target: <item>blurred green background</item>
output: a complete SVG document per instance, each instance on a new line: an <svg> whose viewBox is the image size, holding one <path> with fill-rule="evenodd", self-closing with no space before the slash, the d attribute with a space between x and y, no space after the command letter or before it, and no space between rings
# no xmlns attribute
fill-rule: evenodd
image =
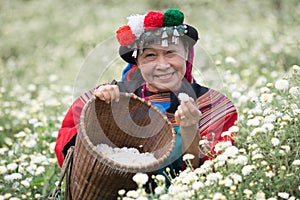
<svg viewBox="0 0 300 200"><path fill-rule="evenodd" d="M99 58L100 62L94 63L97 70L109 66L103 62L112 51L117 54L117 49L110 42L114 40L116 30L127 23L126 17L132 14L144 14L150 10L158 10L163 11L169 8L179 8L185 13L185 22L196 27L200 35L199 45L204 49L221 76L224 88L232 86L227 94L238 107L239 112L249 108L238 105L242 102L237 96L232 98L234 91L249 94L250 88L256 89L283 76L294 65L300 65L300 38L299 34L300 20L300 2L296 0L214 0L125 0L121 1L113 0L89 0L85 1L73 0L0 0L0 151L1 158L0 163L0 194L17 196L26 199L48 194L50 190L58 179L60 169L57 164L54 152L56 137L65 113L72 101L74 87L79 87L82 82L78 82L78 77L86 75L82 70L82 66L91 54ZM121 70L126 64L118 60L114 60L106 74L94 85L121 77ZM7 181L7 175L15 172L21 173L23 183L18 181ZM102 53L96 54L95 47L103 47ZM33 158L43 158L37 163ZM91 75L87 73L85 81ZM11 167L6 171L7 166ZM203 76L207 75L204 71Z"/></svg>
<svg viewBox="0 0 300 200"><path fill-rule="evenodd" d="M127 23L126 17L134 13L143 14L150 10L164 10L170 7L180 8L185 14L185 22L194 25L200 33L201 43L212 57L213 60L223 60L229 56L235 58L240 64L238 68L234 70L238 73L250 67L256 67L259 71L283 70L288 68L293 64L299 63L299 51L300 3L296 0L268 0L264 1L256 0L252 1L242 0L220 0L216 1L202 0L189 0L183 1L175 0L144 0L140 1L122 0L101 1L91 0L86 1L70 0L63 1L53 0L45 0L41 1L35 0L0 0L0 7L0 47L1 85L9 89L13 83L22 85L30 83L45 84L51 74L58 75L58 84L73 84L77 73L88 54L97 44L114 35L117 28Z"/></svg>

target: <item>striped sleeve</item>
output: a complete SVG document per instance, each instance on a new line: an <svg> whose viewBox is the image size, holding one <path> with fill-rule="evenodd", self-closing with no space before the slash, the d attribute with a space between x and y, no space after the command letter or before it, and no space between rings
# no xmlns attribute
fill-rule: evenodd
<svg viewBox="0 0 300 200"><path fill-rule="evenodd" d="M197 99L197 105L199 109L202 113L202 118L199 123L200 139L206 139L212 142L212 153L214 153L214 147L218 142L231 140L229 141L233 142L233 137L228 136L222 137L222 133L226 131L235 124L238 117L237 111L235 107L231 101L227 97L220 93L214 90L210 89L206 92ZM204 160L212 157L204 154Z"/></svg>

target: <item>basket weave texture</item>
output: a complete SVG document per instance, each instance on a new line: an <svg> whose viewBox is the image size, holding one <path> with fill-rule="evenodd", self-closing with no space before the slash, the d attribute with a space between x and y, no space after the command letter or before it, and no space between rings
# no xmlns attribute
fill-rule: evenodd
<svg viewBox="0 0 300 200"><path fill-rule="evenodd" d="M136 184L133 182L132 178L136 173L141 172L146 173L150 176L163 167L175 144L175 133L173 128L167 117L149 103L140 98L135 95L127 93L121 93L119 102L113 102L108 104L97 98L92 98L85 106L81 114L81 119L76 140L71 177L70 190L71 188L72 199L87 199L91 200L96 199L116 199L118 194L118 190L123 189L129 190L136 188ZM131 166L113 161L97 150L95 146L102 143L107 144L112 147L133 147L138 149L142 153L148 152L153 153L157 161L140 166Z"/></svg>

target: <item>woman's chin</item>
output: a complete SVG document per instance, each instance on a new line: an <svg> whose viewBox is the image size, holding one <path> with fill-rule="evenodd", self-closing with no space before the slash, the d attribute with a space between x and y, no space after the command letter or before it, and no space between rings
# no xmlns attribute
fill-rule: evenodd
<svg viewBox="0 0 300 200"><path fill-rule="evenodd" d="M169 91L175 91L179 90L181 86L181 82L174 84L165 83L164 85L163 83L157 84L155 85L155 89L160 92Z"/></svg>

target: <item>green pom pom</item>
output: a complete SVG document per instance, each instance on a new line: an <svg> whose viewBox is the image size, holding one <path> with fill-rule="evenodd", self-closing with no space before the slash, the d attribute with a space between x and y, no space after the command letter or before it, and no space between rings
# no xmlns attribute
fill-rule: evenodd
<svg viewBox="0 0 300 200"><path fill-rule="evenodd" d="M164 16L164 26L177 26L183 23L184 19L184 15L180 10L176 9L169 9L165 11Z"/></svg>

